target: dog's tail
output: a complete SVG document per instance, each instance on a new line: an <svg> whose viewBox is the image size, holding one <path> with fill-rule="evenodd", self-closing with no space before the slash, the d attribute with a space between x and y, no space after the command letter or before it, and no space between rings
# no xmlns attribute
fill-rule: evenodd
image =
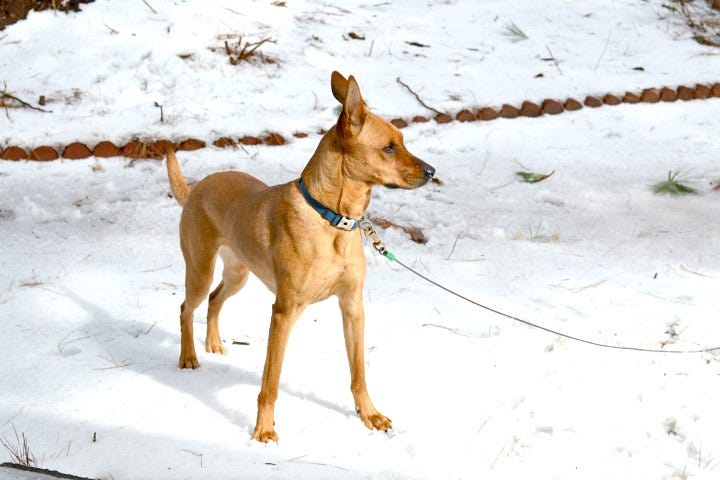
<svg viewBox="0 0 720 480"><path fill-rule="evenodd" d="M185 204L191 189L183 175L178 161L173 148L168 146L166 151L167 160L166 161L168 177L172 195L181 206Z"/></svg>

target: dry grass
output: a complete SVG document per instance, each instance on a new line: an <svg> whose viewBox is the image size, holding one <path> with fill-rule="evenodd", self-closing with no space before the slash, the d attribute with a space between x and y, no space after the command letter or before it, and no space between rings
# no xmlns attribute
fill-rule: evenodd
<svg viewBox="0 0 720 480"><path fill-rule="evenodd" d="M562 238L559 232L556 230L551 231L547 226L541 224L536 227L529 226L527 232L521 231L520 230L516 232L511 236L512 240L519 241L528 241L536 243L549 243L558 244L562 242Z"/></svg>
<svg viewBox="0 0 720 480"><path fill-rule="evenodd" d="M384 218L378 217L372 217L368 219L373 223L383 228L398 228L400 229L410 236L411 240L416 243L423 244L427 243L428 240L423 231L419 227L415 226L404 226L396 224L395 223Z"/></svg>
<svg viewBox="0 0 720 480"><path fill-rule="evenodd" d="M25 280L20 280L17 284L21 287L39 287L44 285L48 283L49 282L39 279L33 272L33 277L29 279Z"/></svg>
<svg viewBox="0 0 720 480"><path fill-rule="evenodd" d="M245 39L242 35L234 34L226 34L218 37L218 39L223 41L223 46L221 49L217 48L212 48L213 51L222 50L229 57L229 62L233 65L237 65L243 62L249 62L258 61L262 63L276 64L277 60L261 52L259 48L268 43L276 43L276 40L267 37L254 41Z"/></svg>
<svg viewBox="0 0 720 480"><path fill-rule="evenodd" d="M0 442L10 455L13 463L14 463L29 467L35 467L37 462L35 457L30 450L27 439L24 433L19 434L13 425L14 439L5 437L0 438Z"/></svg>
<svg viewBox="0 0 720 480"><path fill-rule="evenodd" d="M681 17L694 33L693 39L702 45L720 47L720 0L672 0L664 3L663 7L673 12Z"/></svg>

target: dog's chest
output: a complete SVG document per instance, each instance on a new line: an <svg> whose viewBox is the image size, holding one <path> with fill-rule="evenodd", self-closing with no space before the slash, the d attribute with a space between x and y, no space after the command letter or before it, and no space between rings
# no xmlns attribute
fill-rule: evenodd
<svg viewBox="0 0 720 480"><path fill-rule="evenodd" d="M339 288L350 286L355 282L362 282L364 275L364 257L362 253L362 246L358 249L345 239L337 240L333 239L332 241L320 242L303 258L288 271L291 277L295 277L294 288L299 294L311 303L323 300L336 293Z"/></svg>
<svg viewBox="0 0 720 480"><path fill-rule="evenodd" d="M317 258L311 264L301 288L305 291L305 295L313 300L310 302L317 302L325 299L336 293L340 287L347 285L353 278L353 266L347 262L343 256L335 255L329 258Z"/></svg>

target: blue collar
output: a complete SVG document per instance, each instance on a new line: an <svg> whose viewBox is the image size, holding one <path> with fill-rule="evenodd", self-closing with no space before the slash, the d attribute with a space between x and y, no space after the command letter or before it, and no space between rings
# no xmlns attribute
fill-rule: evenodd
<svg viewBox="0 0 720 480"><path fill-rule="evenodd" d="M312 197L308 191L302 179L298 180L301 193L309 205L332 225L343 230L351 231L358 227L361 221L352 218L343 216L326 207Z"/></svg>

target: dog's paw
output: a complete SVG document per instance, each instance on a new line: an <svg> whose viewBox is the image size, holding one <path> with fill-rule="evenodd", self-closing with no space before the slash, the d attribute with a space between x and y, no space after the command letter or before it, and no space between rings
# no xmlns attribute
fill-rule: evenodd
<svg viewBox="0 0 720 480"><path fill-rule="evenodd" d="M217 354L226 355L227 353L226 349L225 348L220 341L215 342L207 341L206 342L206 351L209 353L213 353Z"/></svg>
<svg viewBox="0 0 720 480"><path fill-rule="evenodd" d="M274 429L264 430L265 429L260 429L256 428L252 438L254 440L263 443L267 443L270 441L278 442L278 436Z"/></svg>
<svg viewBox="0 0 720 480"><path fill-rule="evenodd" d="M363 415L361 411L359 414L361 419L367 428L371 430L376 429L374 430L388 431L392 429L392 421L388 418L380 413L376 411L367 415Z"/></svg>
<svg viewBox="0 0 720 480"><path fill-rule="evenodd" d="M182 370L182 368L190 368L195 369L199 367L199 363L195 354L189 355L185 355L181 354L179 361L179 366Z"/></svg>

